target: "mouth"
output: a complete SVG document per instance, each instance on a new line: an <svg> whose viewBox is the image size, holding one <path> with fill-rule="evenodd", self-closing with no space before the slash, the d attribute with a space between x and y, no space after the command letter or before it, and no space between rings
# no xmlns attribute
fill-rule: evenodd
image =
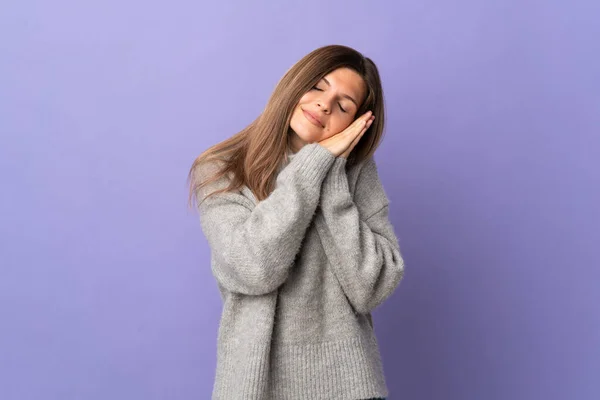
<svg viewBox="0 0 600 400"><path fill-rule="evenodd" d="M323 127L323 126L319 120L312 114L309 112L305 110L302 110L305 117L314 125L319 127Z"/></svg>

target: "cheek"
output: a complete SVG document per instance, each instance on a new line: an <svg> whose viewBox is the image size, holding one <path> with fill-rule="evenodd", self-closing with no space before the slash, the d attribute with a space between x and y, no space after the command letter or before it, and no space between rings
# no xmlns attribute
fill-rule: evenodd
<svg viewBox="0 0 600 400"><path fill-rule="evenodd" d="M300 106L300 104L295 110L293 114L293 118L298 121L301 121L305 118L302 110Z"/></svg>
<svg viewBox="0 0 600 400"><path fill-rule="evenodd" d="M305 93L301 98L298 103L298 106L302 105L306 103L308 103L312 101L312 97L310 93Z"/></svg>
<svg viewBox="0 0 600 400"><path fill-rule="evenodd" d="M305 108L305 105L311 101L307 97L307 95L304 95L299 101L295 107L294 110L293 115L297 117L303 116L303 113L302 108Z"/></svg>
<svg viewBox="0 0 600 400"><path fill-rule="evenodd" d="M349 118L341 118L331 119L329 129L333 134L342 132L344 130L348 127L350 126L353 121L352 118L348 117Z"/></svg>

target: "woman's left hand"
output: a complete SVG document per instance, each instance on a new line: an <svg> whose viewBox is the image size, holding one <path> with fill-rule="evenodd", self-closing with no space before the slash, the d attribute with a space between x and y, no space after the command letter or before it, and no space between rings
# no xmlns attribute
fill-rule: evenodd
<svg viewBox="0 0 600 400"><path fill-rule="evenodd" d="M368 130L375 118L375 116L371 115L371 116L367 121L365 125L362 129L361 131L352 142L348 148L339 156L343 158L348 158L349 155L353 149L360 140L366 131L367 130ZM350 129L350 126L349 128L346 129Z"/></svg>

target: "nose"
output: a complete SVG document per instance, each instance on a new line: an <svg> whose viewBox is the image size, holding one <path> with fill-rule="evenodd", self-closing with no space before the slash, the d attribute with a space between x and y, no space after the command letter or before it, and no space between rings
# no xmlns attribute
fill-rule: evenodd
<svg viewBox="0 0 600 400"><path fill-rule="evenodd" d="M317 104L317 106L323 110L323 112L327 114L329 111L329 107L328 107L326 102L324 101L319 101Z"/></svg>

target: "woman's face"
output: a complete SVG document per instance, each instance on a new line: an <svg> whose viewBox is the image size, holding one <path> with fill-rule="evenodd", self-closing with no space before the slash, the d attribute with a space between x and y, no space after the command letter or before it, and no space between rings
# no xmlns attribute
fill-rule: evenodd
<svg viewBox="0 0 600 400"><path fill-rule="evenodd" d="M306 144L324 140L344 130L354 121L358 109L364 100L366 93L366 84L360 75L350 68L338 68L327 75L310 90L304 94L294 109L290 123L291 142L294 153Z"/></svg>

